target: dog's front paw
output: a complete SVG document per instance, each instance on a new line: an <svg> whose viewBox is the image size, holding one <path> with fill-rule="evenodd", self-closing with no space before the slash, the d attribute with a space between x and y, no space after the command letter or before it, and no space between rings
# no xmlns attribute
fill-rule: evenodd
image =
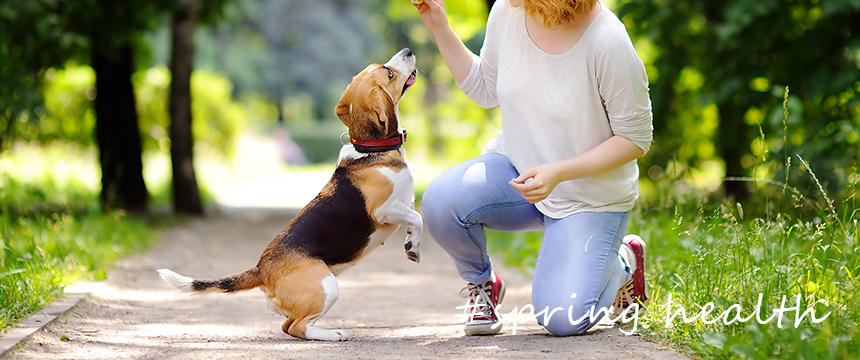
<svg viewBox="0 0 860 360"><path fill-rule="evenodd" d="M419 263L420 261L420 251L417 245L413 245L413 241L407 241L404 246L406 254L408 259L414 262Z"/></svg>

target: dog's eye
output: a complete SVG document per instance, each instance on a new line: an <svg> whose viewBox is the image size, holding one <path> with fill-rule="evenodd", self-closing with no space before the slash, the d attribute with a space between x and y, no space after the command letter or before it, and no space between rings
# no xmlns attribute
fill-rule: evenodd
<svg viewBox="0 0 860 360"><path fill-rule="evenodd" d="M388 73L388 78L390 79L394 77L394 73L393 72L390 68L386 68L386 69Z"/></svg>

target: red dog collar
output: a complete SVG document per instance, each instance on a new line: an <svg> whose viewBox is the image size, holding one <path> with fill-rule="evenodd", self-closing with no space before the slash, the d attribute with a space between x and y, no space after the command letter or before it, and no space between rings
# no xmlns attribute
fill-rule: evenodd
<svg viewBox="0 0 860 360"><path fill-rule="evenodd" d="M361 141L356 141L350 138L350 142L358 152L364 153L381 152L399 149L406 140L407 133L404 128L398 135L383 139L377 139Z"/></svg>

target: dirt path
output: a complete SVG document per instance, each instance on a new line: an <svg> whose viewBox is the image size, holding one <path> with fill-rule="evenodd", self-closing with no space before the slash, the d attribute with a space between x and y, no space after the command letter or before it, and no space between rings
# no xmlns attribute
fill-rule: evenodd
<svg viewBox="0 0 860 360"><path fill-rule="evenodd" d="M78 306L26 342L22 348L9 354L10 359L108 359L131 358L169 359L262 358L319 359L333 358L368 359L394 358L427 359L472 357L510 359L554 358L635 359L675 359L683 356L635 336L624 336L617 329L601 325L584 336L561 338L549 336L532 320L520 326L517 334L512 336L510 323L499 337L464 337L455 308L463 303L457 292L463 285L445 254L429 238L424 243L421 264L416 265L406 259L399 240L388 243L339 277L340 298L318 326L346 328L351 336L351 341L336 343L297 340L279 331L282 318L267 309L263 295L257 290L231 295L213 294L198 296L181 293L162 283L153 269L167 267L189 276L211 278L241 271L254 264L261 250L295 213L287 211L242 209L225 211L205 219L192 220L164 232L161 242L148 251L120 262L104 284ZM498 268L510 285L504 304L508 309L530 303L530 281L514 269Z"/></svg>

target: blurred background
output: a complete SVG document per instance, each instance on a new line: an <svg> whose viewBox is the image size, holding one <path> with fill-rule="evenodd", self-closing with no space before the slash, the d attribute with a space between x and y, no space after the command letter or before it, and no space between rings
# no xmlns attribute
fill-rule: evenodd
<svg viewBox="0 0 860 360"><path fill-rule="evenodd" d="M331 111L351 77L371 62L384 62L399 48L410 47L418 57L419 79L400 104L401 124L409 130L408 157L416 172L417 198L435 174L456 163L475 156L500 127L499 111L482 109L466 98L456 87L431 38L409 1L357 0L0 0L0 239L3 245L0 272L0 290L8 294L33 292L38 282L48 284L43 296L8 296L1 327L47 300L66 282L82 277L100 277L112 259L145 246L154 229L176 220L175 214L199 215L218 207L300 207L316 195L331 174L345 129ZM860 0L603 0L626 25L649 76L656 139L647 157L639 160L642 195L630 229L658 239L655 287L664 289L663 296L682 287L689 294L712 295L717 278L736 281L720 291L794 289L810 300L856 298L860 259L857 255L857 201L860 135ZM810 348L813 354L856 354L858 311L845 307L831 328L800 331L779 342L765 330L690 326L652 331L652 335L702 354L751 357ZM446 3L451 25L474 53L480 50L491 0L452 0ZM507 260L528 270L540 243L539 234L495 235ZM770 281L763 281L756 269L787 266ZM104 253L70 255L78 248L96 248L105 242ZM710 260L713 273L692 266ZM23 272L47 273L25 280ZM745 347L754 336L759 347ZM774 246L793 251L775 253Z"/></svg>
<svg viewBox="0 0 860 360"><path fill-rule="evenodd" d="M220 203L266 202L269 206L300 205L305 200L240 192L250 183L278 178L269 185L320 179L308 173L329 168L336 157L343 128L331 111L350 77L370 62L386 60L398 48L411 47L419 57L420 79L402 105L403 123L412 136L406 147L418 170L428 177L447 166L476 155L499 128L498 112L477 107L459 92L415 10L405 1L220 0L216 1L37 1L4 1L0 7L2 43L0 78L0 144L3 156L3 178L52 177L55 182L80 182L83 187L100 189L103 205L135 210L169 202L172 185L179 197L172 206L178 212L201 213L197 194ZM756 186L747 181L723 181L726 176L785 181L785 164L795 151L821 170L817 176L826 191L836 197L845 197L860 147L857 92L860 58L856 1L679 1L605 1L626 23L651 80L656 138L652 151L640 163L644 196L654 196L653 182L665 176L683 178L685 187L745 201ZM490 1L452 1L447 5L453 27L473 51L480 51ZM811 179L801 176L797 180L806 188ZM42 156L57 151L66 156ZM255 183L247 189L263 189Z"/></svg>

